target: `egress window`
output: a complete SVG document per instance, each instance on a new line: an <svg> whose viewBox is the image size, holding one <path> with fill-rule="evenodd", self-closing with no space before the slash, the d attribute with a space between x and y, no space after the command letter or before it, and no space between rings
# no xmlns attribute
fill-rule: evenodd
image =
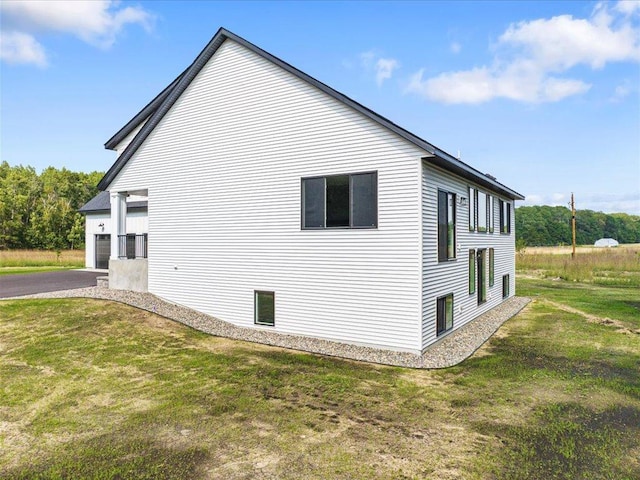
<svg viewBox="0 0 640 480"><path fill-rule="evenodd" d="M275 296L274 292L262 291L255 291L254 296L254 324L273 326L275 322Z"/></svg>
<svg viewBox="0 0 640 480"><path fill-rule="evenodd" d="M438 336L445 332L452 329L453 325L453 293L448 295L444 296L437 299L436 326L436 332Z"/></svg>
<svg viewBox="0 0 640 480"><path fill-rule="evenodd" d="M368 173L362 173L309 178L302 178L302 229L351 228L377 228L377 171Z"/></svg>

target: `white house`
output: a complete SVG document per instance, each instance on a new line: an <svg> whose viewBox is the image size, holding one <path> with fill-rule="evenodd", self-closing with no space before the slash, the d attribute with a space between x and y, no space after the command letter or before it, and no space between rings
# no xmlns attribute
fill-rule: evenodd
<svg viewBox="0 0 640 480"><path fill-rule="evenodd" d="M189 67L105 144L119 155L98 186L110 194L111 224L110 286L142 290L240 326L420 354L440 338L500 304L515 293L514 200L523 200L523 196L315 79L230 32L221 28ZM126 200L131 195L142 195L148 199L148 258L128 259L119 240L130 234Z"/></svg>
<svg viewBox="0 0 640 480"><path fill-rule="evenodd" d="M109 192L101 192L79 209L80 212L85 214L85 268L108 269L109 260L111 251L111 233L112 229L110 209L110 199ZM147 201L137 197L128 197L127 202L126 231L129 237L125 237L125 246L122 253L129 258L135 257L136 254L142 257L146 257L146 240L148 228ZM136 252L136 243L138 248Z"/></svg>

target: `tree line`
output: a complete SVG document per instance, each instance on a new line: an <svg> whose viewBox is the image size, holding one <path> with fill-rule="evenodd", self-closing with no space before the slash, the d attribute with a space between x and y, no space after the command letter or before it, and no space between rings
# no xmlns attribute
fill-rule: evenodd
<svg viewBox="0 0 640 480"><path fill-rule="evenodd" d="M20 165L12 167L5 161L0 164L0 249L48 249L55 250L84 248L84 237L85 227L84 216L76 211L98 193L97 185L104 173L96 171L89 173L71 171L65 168L59 169L48 167L38 175L33 167Z"/></svg>
<svg viewBox="0 0 640 480"><path fill-rule="evenodd" d="M5 161L0 164L0 249L84 249L84 235L85 227L84 216L76 211L98 193L97 185L104 172L86 173L48 167L39 174L30 166L11 166ZM568 208L560 206L521 206L515 210L516 233L520 244L532 246L550 246L571 244L571 213ZM578 210L576 214L577 244L592 244L600 238L611 237L622 243L640 243L640 216L630 215L622 213L610 214L588 210Z"/></svg>
<svg viewBox="0 0 640 480"><path fill-rule="evenodd" d="M515 222L518 241L522 244L530 246L548 246L567 245L572 243L571 220L571 210L562 206L521 206L516 209ZM612 238L621 243L640 243L640 216L619 213L609 214L587 210L576 210L576 243L580 245L591 245L600 238Z"/></svg>

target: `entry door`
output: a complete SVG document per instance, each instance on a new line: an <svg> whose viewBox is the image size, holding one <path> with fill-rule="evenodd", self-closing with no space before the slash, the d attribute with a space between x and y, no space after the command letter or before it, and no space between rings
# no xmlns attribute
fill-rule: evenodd
<svg viewBox="0 0 640 480"><path fill-rule="evenodd" d="M108 269L109 265L110 251L111 247L110 236L109 234L102 234L98 235L95 235L95 268L100 269Z"/></svg>
<svg viewBox="0 0 640 480"><path fill-rule="evenodd" d="M479 249L477 255L477 286L478 304L484 303L486 300L486 260L486 249Z"/></svg>

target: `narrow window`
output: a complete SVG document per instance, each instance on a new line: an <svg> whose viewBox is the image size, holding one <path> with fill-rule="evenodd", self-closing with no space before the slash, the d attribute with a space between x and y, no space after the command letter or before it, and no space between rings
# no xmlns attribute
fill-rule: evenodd
<svg viewBox="0 0 640 480"><path fill-rule="evenodd" d="M486 249L482 249L477 251L477 294L478 304L486 303L486 294L487 290L486 285Z"/></svg>
<svg viewBox="0 0 640 480"><path fill-rule="evenodd" d="M302 179L302 229L343 228L375 228L377 224L377 172L346 175L337 175Z"/></svg>
<svg viewBox="0 0 640 480"><path fill-rule="evenodd" d="M476 272L475 265L476 261L475 254L475 250L469 250L469 294L475 293L476 285L475 279L476 277Z"/></svg>
<svg viewBox="0 0 640 480"><path fill-rule="evenodd" d="M494 265L495 259L495 255L494 248L490 248L489 251L489 285L490 287L494 286L494 279L495 263Z"/></svg>
<svg viewBox="0 0 640 480"><path fill-rule="evenodd" d="M510 233L511 229L511 203L500 200L500 233Z"/></svg>
<svg viewBox="0 0 640 480"><path fill-rule="evenodd" d="M302 192L304 208L303 215L303 224L304 228L324 228L325 206L325 178L312 178L310 179L304 179L302 183Z"/></svg>
<svg viewBox="0 0 640 480"><path fill-rule="evenodd" d="M468 197L469 199L468 204L469 208L468 213L469 211L469 231L475 231L476 225L475 216L476 218L475 199L476 194L474 188L469 187L468 192Z"/></svg>
<svg viewBox="0 0 640 480"><path fill-rule="evenodd" d="M445 261L455 258L455 203L456 201L455 194L443 191L438 191L438 249L439 261Z"/></svg>
<svg viewBox="0 0 640 480"><path fill-rule="evenodd" d="M254 312L255 316L254 320L256 324L274 326L275 318L274 292L260 291L255 291L255 305Z"/></svg>
<svg viewBox="0 0 640 480"><path fill-rule="evenodd" d="M510 280L510 276L507 274L502 277L502 294L503 298L505 298L509 297Z"/></svg>
<svg viewBox="0 0 640 480"><path fill-rule="evenodd" d="M437 335L440 335L445 332L449 330L453 327L453 293L448 295L437 299Z"/></svg>
<svg viewBox="0 0 640 480"><path fill-rule="evenodd" d="M487 206L488 202L486 193L479 191L478 190L477 207L478 217L477 221L478 227L478 232L487 232Z"/></svg>
<svg viewBox="0 0 640 480"><path fill-rule="evenodd" d="M349 194L349 175L339 175L326 177L326 228L337 227L347 227L350 225L349 218L349 207L350 203Z"/></svg>
<svg viewBox="0 0 640 480"><path fill-rule="evenodd" d="M494 232L495 216L495 199L492 195L488 197L489 203L489 232L492 233Z"/></svg>
<svg viewBox="0 0 640 480"><path fill-rule="evenodd" d="M377 174L373 173L366 173L364 174L357 174L351 175L351 182L352 202L351 206L353 227L371 228L377 226Z"/></svg>

